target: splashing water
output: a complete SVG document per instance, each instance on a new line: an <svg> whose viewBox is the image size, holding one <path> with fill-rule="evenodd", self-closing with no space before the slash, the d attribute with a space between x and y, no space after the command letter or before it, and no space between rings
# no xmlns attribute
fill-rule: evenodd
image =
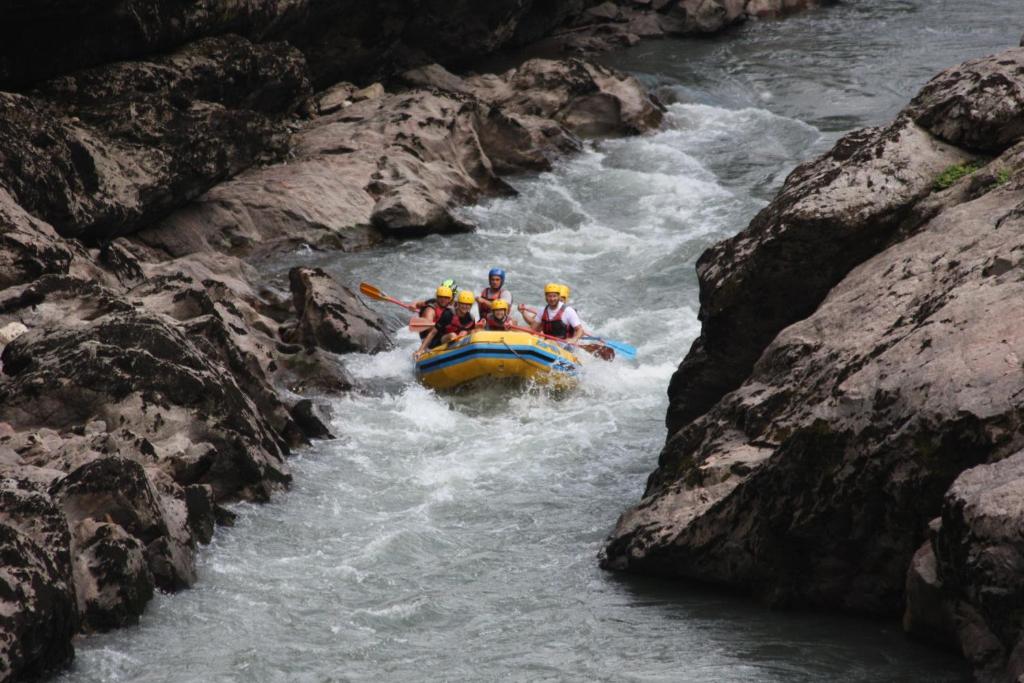
<svg viewBox="0 0 1024 683"><path fill-rule="evenodd" d="M964 679L961 663L905 641L897 624L775 612L695 587L603 573L594 559L618 512L637 500L663 441L667 381L699 330L695 261L704 248L744 227L797 163L822 151L844 130L888 118L938 68L1005 43L1009 31L985 17L1007 15L1015 0L968 12L946 3L870 1L775 22L755 23L721 40L648 43L607 59L642 76L672 102L663 130L643 137L599 142L547 173L512 179L520 194L464 210L478 233L406 242L358 254L296 252L268 266L267 276L278 281L292 264L320 265L345 284L372 281L402 299L420 298L448 276L477 291L492 266L506 267L516 301L540 306L543 283L556 279L573 287L573 302L590 329L638 346L639 362L589 363L578 390L565 394L495 387L443 396L415 383L411 355L418 338L405 331L391 352L347 358L349 370L367 390L329 399L338 440L318 443L293 457L294 489L266 506L238 505L239 521L200 554L198 586L177 596L157 596L139 627L81 640L70 681L570 680L731 681ZM943 46L906 50L902 60L890 64L885 52L926 30L929 20L944 27ZM957 32L941 13L962 21L993 22ZM835 113L837 99L846 104L847 119Z"/></svg>

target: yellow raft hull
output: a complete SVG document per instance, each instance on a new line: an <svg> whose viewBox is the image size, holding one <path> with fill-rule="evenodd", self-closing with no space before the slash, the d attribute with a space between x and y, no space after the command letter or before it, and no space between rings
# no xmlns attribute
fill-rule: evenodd
<svg viewBox="0 0 1024 683"><path fill-rule="evenodd" d="M440 346L428 352L416 362L416 371L422 383L434 389L450 389L466 383L485 378L503 379L508 378L519 379L562 387L575 386L580 360L562 345L525 332L511 331L477 331L453 343Z"/></svg>

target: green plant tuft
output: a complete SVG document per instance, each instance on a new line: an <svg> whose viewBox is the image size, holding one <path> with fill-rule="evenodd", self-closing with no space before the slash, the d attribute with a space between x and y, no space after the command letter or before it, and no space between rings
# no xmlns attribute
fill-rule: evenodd
<svg viewBox="0 0 1024 683"><path fill-rule="evenodd" d="M1010 178L1012 174L1011 170L1008 168L1002 168L997 172L996 177L996 184L997 186L1005 184Z"/></svg>
<svg viewBox="0 0 1024 683"><path fill-rule="evenodd" d="M933 186L937 190L943 190L949 187L962 178L974 172L980 168L980 165L973 162L952 165L945 169L936 179Z"/></svg>

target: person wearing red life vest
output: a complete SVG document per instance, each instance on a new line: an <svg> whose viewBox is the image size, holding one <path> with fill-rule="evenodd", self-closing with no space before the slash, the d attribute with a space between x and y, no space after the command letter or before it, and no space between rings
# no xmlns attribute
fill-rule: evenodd
<svg viewBox="0 0 1024 683"><path fill-rule="evenodd" d="M561 302L562 286L555 283L548 283L544 289L545 299L547 304L538 320L536 313L522 305L518 306L520 311L529 326L536 331L573 343L577 343L584 333L583 323L574 309Z"/></svg>
<svg viewBox="0 0 1024 683"><path fill-rule="evenodd" d="M482 320L490 311L494 301L501 299L512 305L512 295L505 287L506 274L504 270L499 268L492 268L489 273L489 286L485 288L476 299L478 306L479 316Z"/></svg>
<svg viewBox="0 0 1024 683"><path fill-rule="evenodd" d="M414 305L417 308L419 316L431 321L438 321L444 312L444 311L449 310L453 299L453 291L449 286L441 285L436 289L435 298L415 302ZM424 340L430 329L420 332L420 338Z"/></svg>
<svg viewBox="0 0 1024 683"><path fill-rule="evenodd" d="M446 309L438 320L434 327L430 329L417 350L414 354L414 358L418 358L428 349L432 349L442 344L458 340L471 332L476 326L476 322L470 312L475 299L470 291L464 290L458 294L454 310Z"/></svg>
<svg viewBox="0 0 1024 683"><path fill-rule="evenodd" d="M509 306L508 302L502 299L496 299L491 306L491 311L476 324L487 331L502 331L510 329L513 323L509 315Z"/></svg>

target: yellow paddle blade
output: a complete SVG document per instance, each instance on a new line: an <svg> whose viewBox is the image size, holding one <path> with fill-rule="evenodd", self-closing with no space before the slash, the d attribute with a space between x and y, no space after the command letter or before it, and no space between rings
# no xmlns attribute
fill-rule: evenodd
<svg viewBox="0 0 1024 683"><path fill-rule="evenodd" d="M380 289L366 282L360 282L359 289L361 293L371 298L378 300L386 301L387 297Z"/></svg>

